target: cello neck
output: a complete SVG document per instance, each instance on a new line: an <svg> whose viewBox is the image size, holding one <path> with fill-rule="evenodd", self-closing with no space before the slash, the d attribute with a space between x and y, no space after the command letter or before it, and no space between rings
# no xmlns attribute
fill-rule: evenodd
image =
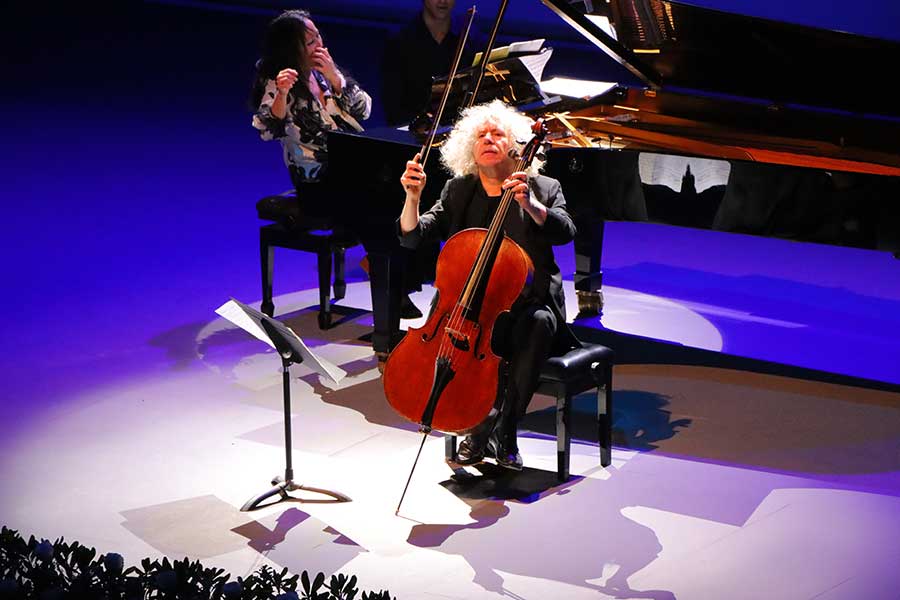
<svg viewBox="0 0 900 600"><path fill-rule="evenodd" d="M503 239L503 224L507 214L513 202L514 193L512 189L506 189L502 195L497 209L485 235L484 241L478 253L474 264L459 300L460 305L468 309L479 286L491 269L492 261ZM529 168L536 155L545 134L545 129L539 120L535 125L536 134L528 143L518 159L512 172L525 171Z"/></svg>

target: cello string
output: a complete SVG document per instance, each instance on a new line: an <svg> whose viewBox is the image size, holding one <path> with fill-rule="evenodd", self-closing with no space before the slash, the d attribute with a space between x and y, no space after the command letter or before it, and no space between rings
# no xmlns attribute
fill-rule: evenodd
<svg viewBox="0 0 900 600"><path fill-rule="evenodd" d="M498 237L502 243L503 230L502 226L511 205L514 194L511 189L506 189L502 197L478 254L467 285L462 294L462 301L468 306L472 296L481 284L487 270L486 264L490 256L495 250L494 245L498 243ZM516 162L515 171L520 171L524 169L527 157L523 156Z"/></svg>
<svg viewBox="0 0 900 600"><path fill-rule="evenodd" d="M511 205L513 193L511 189L507 189L504 193L480 247L466 285L460 299L456 302L450 316L438 353L438 357L445 357L452 363L455 353L456 345L451 342L447 333L447 329L458 331L462 334L465 321L463 315L464 311L470 308L471 297L485 276L490 276L486 268L486 264L490 255L499 252L499 248L493 248L499 237L503 235L502 224ZM518 171L524 169L525 157L520 157L515 170ZM446 342L450 344L449 351L446 347Z"/></svg>
<svg viewBox="0 0 900 600"><path fill-rule="evenodd" d="M481 280L488 257L492 251L491 245L496 241L498 230L502 222L498 217L501 211L499 207L476 255L476 259L471 270L461 297L457 301L451 314L447 327L451 329L461 330L464 319L463 315L465 310L469 308L471 297ZM501 201L501 207L508 194L504 193L504 197Z"/></svg>
<svg viewBox="0 0 900 600"><path fill-rule="evenodd" d="M478 253L473 267L461 297L461 301L468 306L471 295L481 282L482 275L485 270L485 264L492 253L487 250L495 243L497 237L503 235L502 224L512 203L514 194L511 189L504 191L500 202L487 231L487 235ZM524 146L517 160L514 171L523 171L532 161L539 146L538 137L544 137L536 133Z"/></svg>
<svg viewBox="0 0 900 600"><path fill-rule="evenodd" d="M482 242L462 293L450 313L447 325L441 333L441 339L436 359L444 358L452 365L458 349L451 339L452 331L458 332L456 335L469 337L463 328L465 321L464 312L471 307L472 294L479 288L486 277L485 290L490 281L491 272L487 268L488 257L498 254L503 241L503 223L513 202L514 192L508 188L503 194ZM539 146L537 133L526 145L516 163L515 171L522 171L531 163ZM475 354L474 342L467 350Z"/></svg>
<svg viewBox="0 0 900 600"><path fill-rule="evenodd" d="M505 190L497 209L487 230L486 237L481 246L461 298L465 306L469 304L470 296L480 283L482 274L486 267L486 263L491 253L491 247L495 242L498 236L502 234L502 225L512 201L511 199L513 195L511 190ZM515 167L516 171L522 170L524 166L524 157L520 157Z"/></svg>
<svg viewBox="0 0 900 600"><path fill-rule="evenodd" d="M499 252L499 248L493 248L498 242L502 245L502 226L512 202L514 192L510 189L506 189L503 195L482 243L464 289L451 314L447 327L461 332L464 320L463 312L470 307L471 297L481 284L486 274L490 276L487 272L486 264L490 256ZM524 149L515 166L515 171L522 171L530 161L534 153L529 151L534 144L530 141ZM451 341L451 348L448 357L452 362L453 350L454 346ZM439 350L439 356L443 356L444 348L443 343Z"/></svg>

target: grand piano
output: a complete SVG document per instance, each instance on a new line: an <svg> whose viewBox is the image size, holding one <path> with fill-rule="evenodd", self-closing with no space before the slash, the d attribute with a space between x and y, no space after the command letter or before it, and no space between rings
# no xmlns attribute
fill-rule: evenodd
<svg viewBox="0 0 900 600"><path fill-rule="evenodd" d="M665 0L612 0L608 2L541 0L551 10L622 67L639 83L630 85L611 84L604 94L558 110L539 110L555 130L547 170L561 181L577 224L575 285L583 311L601 308L603 222L609 219L647 220L738 232L898 251L900 224L900 106L890 94L874 93L885 76L881 66L900 59L900 43L721 12ZM705 190L696 188L694 174L686 169L679 183L647 181L656 166L698 164L707 174Z"/></svg>
<svg viewBox="0 0 900 600"><path fill-rule="evenodd" d="M529 95L525 104L503 94L510 86L491 86L479 94L479 102L497 94L527 114L545 119L551 131L545 171L562 182L568 205L577 225L575 286L582 312L602 310L602 246L604 222L621 219L651 221L900 252L900 102L881 87L886 74L882 65L900 64L900 43L715 11L668 0L541 0L551 11L599 49L598 53L622 68L628 82L604 82L593 95ZM393 226L404 200L397 180L421 141L407 131L377 130L357 135L334 133L328 141L332 168L365 198L362 224L369 239L362 238L370 253L375 329L375 352L387 352L396 340L399 321L399 275L404 267ZM435 162L426 166L429 181L423 203L433 201L446 177ZM359 169L361 155L367 157L363 176Z"/></svg>

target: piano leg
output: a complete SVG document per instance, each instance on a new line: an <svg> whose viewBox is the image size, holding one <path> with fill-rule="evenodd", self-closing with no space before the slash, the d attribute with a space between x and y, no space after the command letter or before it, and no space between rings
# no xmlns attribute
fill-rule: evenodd
<svg viewBox="0 0 900 600"><path fill-rule="evenodd" d="M345 248L336 246L333 250L334 277L333 290L335 299L340 300L344 298L346 293L345 268Z"/></svg>
<svg viewBox="0 0 900 600"><path fill-rule="evenodd" d="M262 287L262 296L261 311L270 317L274 317L273 290L273 275L274 247L261 235L260 240L261 279Z"/></svg>
<svg viewBox="0 0 900 600"><path fill-rule="evenodd" d="M646 221L648 217L640 176L639 152L621 152L589 151L583 148L554 148L547 155L546 171L549 175L558 179L564 191L568 209L574 220L577 231L575 240L576 270L574 279L580 314L586 316L600 314L603 306L601 261L605 219Z"/></svg>
<svg viewBox="0 0 900 600"><path fill-rule="evenodd" d="M602 312L603 304L601 259L602 255L602 246L605 221L600 219L576 223L577 233L574 243L576 270L574 276L574 284L578 300L579 316L587 316L596 315Z"/></svg>
<svg viewBox="0 0 900 600"><path fill-rule="evenodd" d="M374 330L372 338L373 349L379 361L380 371L390 351L402 337L399 328L403 275L403 260L399 251L399 244L395 247L382 247L366 247L368 255L370 284L373 310Z"/></svg>
<svg viewBox="0 0 900 600"><path fill-rule="evenodd" d="M320 329L326 329L330 328L332 323L331 302L331 277L333 262L331 248L326 248L317 253L318 282L319 290L319 303L320 309L318 315L318 324Z"/></svg>

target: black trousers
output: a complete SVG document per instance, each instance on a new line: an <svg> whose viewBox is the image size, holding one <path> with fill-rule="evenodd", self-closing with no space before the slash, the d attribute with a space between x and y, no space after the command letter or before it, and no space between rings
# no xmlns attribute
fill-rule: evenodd
<svg viewBox="0 0 900 600"><path fill-rule="evenodd" d="M489 419L481 430L481 434L490 433L493 424L499 434L506 437L508 443L514 443L517 424L525 414L537 387L540 370L552 350L559 325L553 312L546 305L530 303L514 309L506 319L498 322L495 328L492 344L504 359L501 376L501 384L498 394L497 415Z"/></svg>
<svg viewBox="0 0 900 600"><path fill-rule="evenodd" d="M437 259L441 248L438 241L426 241L413 250L407 250L407 260L406 267L403 272L403 284L405 293L410 293L416 291L421 291L423 283L434 281Z"/></svg>
<svg viewBox="0 0 900 600"><path fill-rule="evenodd" d="M291 173L296 193L294 197L276 196L269 196L261 199L256 205L258 216L262 219L275 221L280 223L289 229L303 229L328 228L333 216L328 208L331 195L329 188L326 184L317 182L302 182Z"/></svg>

